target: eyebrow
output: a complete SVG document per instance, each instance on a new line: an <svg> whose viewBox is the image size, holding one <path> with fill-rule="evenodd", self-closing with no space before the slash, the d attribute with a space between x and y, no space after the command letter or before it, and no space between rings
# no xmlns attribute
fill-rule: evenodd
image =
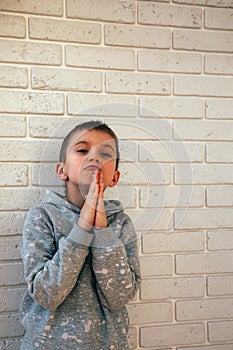
<svg viewBox="0 0 233 350"><path fill-rule="evenodd" d="M108 144L106 144L102 145L106 148L110 148L113 152L115 152L114 148L110 145Z"/></svg>
<svg viewBox="0 0 233 350"><path fill-rule="evenodd" d="M80 144L90 145L89 144L87 141L79 141L77 142L72 146L74 147Z"/></svg>

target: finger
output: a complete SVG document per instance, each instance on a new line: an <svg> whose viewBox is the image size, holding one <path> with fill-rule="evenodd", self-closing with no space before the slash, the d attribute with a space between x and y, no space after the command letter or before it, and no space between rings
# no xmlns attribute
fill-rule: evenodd
<svg viewBox="0 0 233 350"><path fill-rule="evenodd" d="M100 184L99 195L102 199L104 195L104 183L102 183Z"/></svg>
<svg viewBox="0 0 233 350"><path fill-rule="evenodd" d="M105 212L104 197L104 188L103 183L100 187L100 192L98 198L97 206L96 208L97 212Z"/></svg>
<svg viewBox="0 0 233 350"><path fill-rule="evenodd" d="M94 224L94 225L96 228L100 228L107 227L108 224L106 215L104 203L103 199L99 196L98 201L98 203L96 213Z"/></svg>
<svg viewBox="0 0 233 350"><path fill-rule="evenodd" d="M102 171L99 170L95 172L95 176L96 184L99 184L100 178L100 172Z"/></svg>
<svg viewBox="0 0 233 350"><path fill-rule="evenodd" d="M86 196L86 202L89 206L94 207L96 207L98 198L99 189L99 185L97 184L96 183L96 174L93 174L92 180L90 185L89 190Z"/></svg>
<svg viewBox="0 0 233 350"><path fill-rule="evenodd" d="M93 173L91 180L90 186L89 189L88 194L94 194L96 192L98 183L97 180L97 173L95 173L97 172Z"/></svg>
<svg viewBox="0 0 233 350"><path fill-rule="evenodd" d="M89 189L89 192L94 190L95 189L96 181L96 173L92 173L94 174L92 175Z"/></svg>
<svg viewBox="0 0 233 350"><path fill-rule="evenodd" d="M104 183L104 175L102 171L101 170L99 182L100 184Z"/></svg>
<svg viewBox="0 0 233 350"><path fill-rule="evenodd" d="M99 194L101 198L103 198L104 190L105 187L103 179L103 174L101 171L100 176L100 183L99 181L100 185Z"/></svg>
<svg viewBox="0 0 233 350"><path fill-rule="evenodd" d="M96 180L95 190L97 195L98 194L99 196L100 186L100 171L99 169L96 173L95 182Z"/></svg>

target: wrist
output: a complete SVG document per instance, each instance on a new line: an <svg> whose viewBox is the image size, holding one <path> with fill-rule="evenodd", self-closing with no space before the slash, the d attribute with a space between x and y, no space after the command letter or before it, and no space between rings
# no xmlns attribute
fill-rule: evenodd
<svg viewBox="0 0 233 350"><path fill-rule="evenodd" d="M100 229L98 229L98 230L94 228L93 230L94 234L94 238L91 245L92 248L105 248L113 246L116 244L117 240L112 229L111 225L108 225L108 227Z"/></svg>
<svg viewBox="0 0 233 350"><path fill-rule="evenodd" d="M109 226L107 222L106 225L101 225L103 226L98 225L94 226L95 231L96 230L100 230L108 227Z"/></svg>
<svg viewBox="0 0 233 350"><path fill-rule="evenodd" d="M81 219L79 219L78 223L77 223L78 225L83 231L87 232L91 232L92 230L92 228L93 226L87 223Z"/></svg>

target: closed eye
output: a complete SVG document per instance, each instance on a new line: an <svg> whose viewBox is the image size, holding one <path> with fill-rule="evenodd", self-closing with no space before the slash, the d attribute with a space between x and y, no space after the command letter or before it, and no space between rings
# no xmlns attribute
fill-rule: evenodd
<svg viewBox="0 0 233 350"><path fill-rule="evenodd" d="M111 154L106 152L102 152L101 155L105 158L112 158L112 155Z"/></svg>
<svg viewBox="0 0 233 350"><path fill-rule="evenodd" d="M77 151L78 153L87 154L88 152L88 150L86 149L78 149Z"/></svg>

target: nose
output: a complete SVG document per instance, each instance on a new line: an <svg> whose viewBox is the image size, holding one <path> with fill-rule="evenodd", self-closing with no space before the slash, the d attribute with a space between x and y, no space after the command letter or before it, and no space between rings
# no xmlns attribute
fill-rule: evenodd
<svg viewBox="0 0 233 350"><path fill-rule="evenodd" d="M100 164L101 161L97 151L95 150L93 150L93 151L89 153L89 157L88 158L90 162L97 162L95 163Z"/></svg>

